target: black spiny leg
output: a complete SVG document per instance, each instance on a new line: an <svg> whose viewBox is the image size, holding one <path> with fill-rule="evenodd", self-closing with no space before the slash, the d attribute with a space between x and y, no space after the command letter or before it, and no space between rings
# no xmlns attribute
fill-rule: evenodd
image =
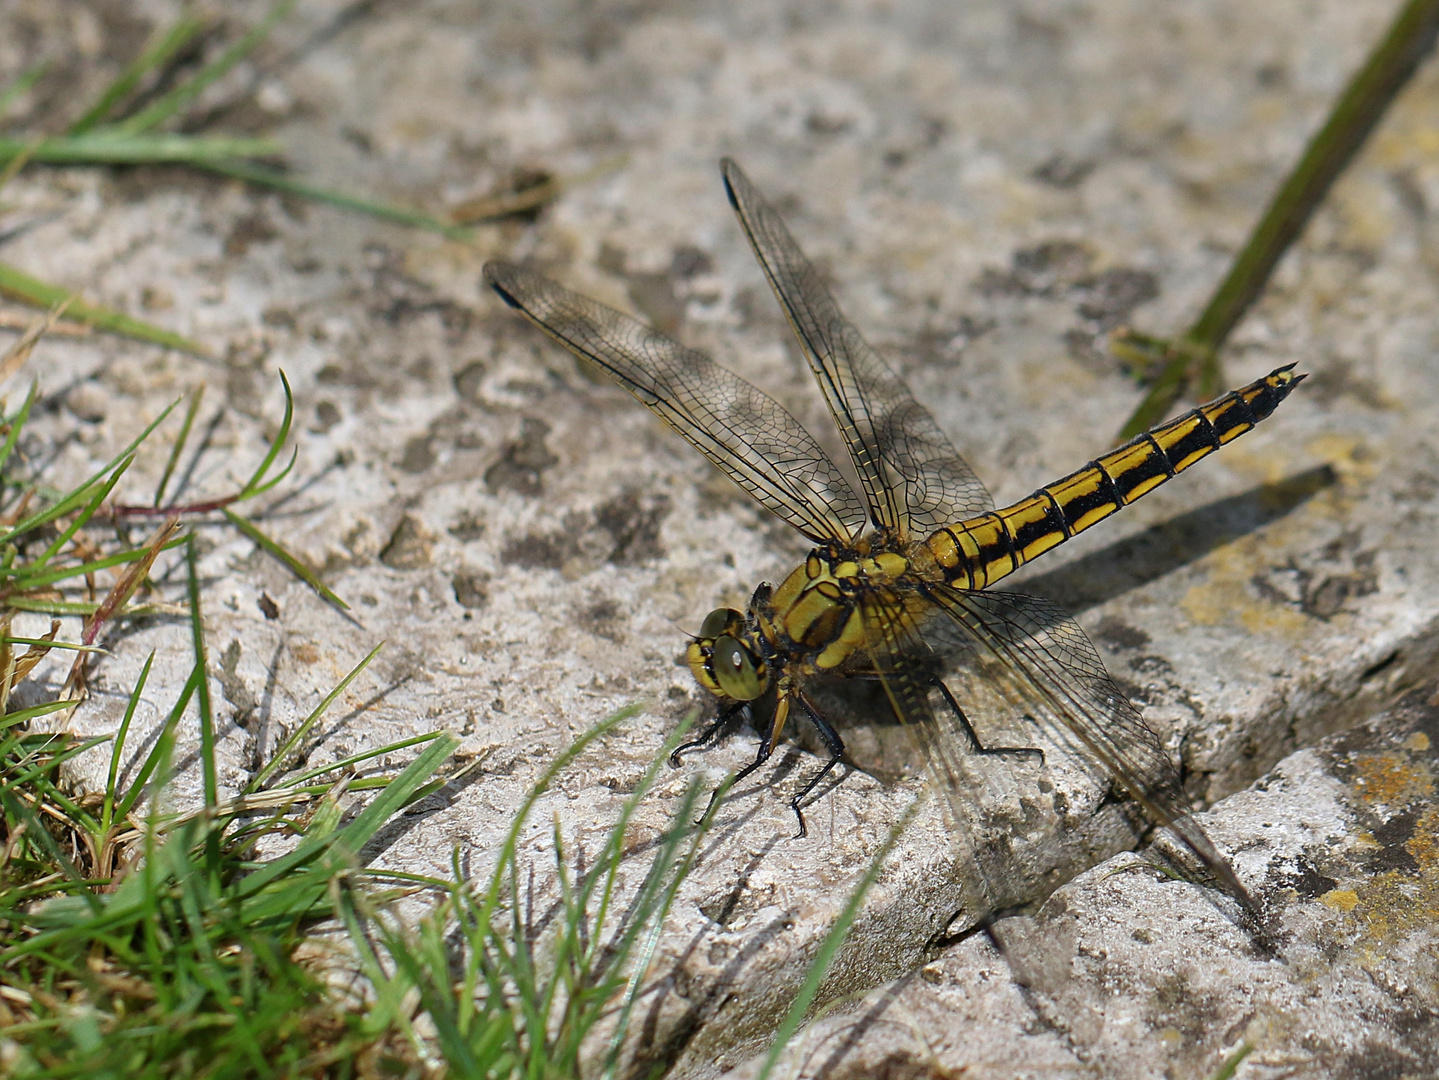
<svg viewBox="0 0 1439 1080"><path fill-rule="evenodd" d="M789 804L799 822L799 832L795 839L807 836L806 822L801 808L802 803L835 767L844 760L845 750L842 739L830 723L801 695L796 695L798 701L815 727L822 741L831 754L830 758L814 777L810 779Z"/></svg>
<svg viewBox="0 0 1439 1080"><path fill-rule="evenodd" d="M679 767L682 763L682 755L692 749L698 749L708 745L714 741L722 729L732 720L735 715L748 705L744 702L735 702L721 708L715 720L701 732L697 738L681 745L672 752L670 759L672 767Z"/></svg>
<svg viewBox="0 0 1439 1080"><path fill-rule="evenodd" d="M974 752L981 755L1022 756L1036 756L1040 764L1044 763L1045 758L1044 749L1037 747L986 747L981 743L973 726L955 699L942 680L936 679L935 684L945 699L969 741Z"/></svg>

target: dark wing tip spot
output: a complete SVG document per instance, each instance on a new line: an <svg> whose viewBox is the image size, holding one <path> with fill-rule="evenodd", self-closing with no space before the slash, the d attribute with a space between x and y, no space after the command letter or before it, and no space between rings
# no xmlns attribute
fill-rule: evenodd
<svg viewBox="0 0 1439 1080"><path fill-rule="evenodd" d="M720 167L727 197L729 202L734 210L739 211L741 206L735 190L734 179L737 175L742 181L745 176L735 160L727 156L720 159Z"/></svg>
<svg viewBox="0 0 1439 1080"><path fill-rule="evenodd" d="M504 281L511 276L509 272L512 268L503 263L491 262L485 264L482 273L483 279L500 297L507 305L518 310L523 310L521 303L507 289Z"/></svg>

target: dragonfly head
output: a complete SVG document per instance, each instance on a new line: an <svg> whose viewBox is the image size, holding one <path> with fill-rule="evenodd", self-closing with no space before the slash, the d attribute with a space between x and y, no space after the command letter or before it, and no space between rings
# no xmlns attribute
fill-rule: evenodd
<svg viewBox="0 0 1439 1080"><path fill-rule="evenodd" d="M691 643L687 651L687 661L697 681L716 696L743 702L758 699L768 687L768 673L767 668L749 633L744 615L733 609L716 609L707 616L696 639Z"/></svg>

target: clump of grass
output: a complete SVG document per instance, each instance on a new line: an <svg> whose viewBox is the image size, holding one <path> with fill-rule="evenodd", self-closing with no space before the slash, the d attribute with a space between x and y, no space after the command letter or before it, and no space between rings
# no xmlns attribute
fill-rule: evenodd
<svg viewBox="0 0 1439 1080"><path fill-rule="evenodd" d="M624 804L591 865L572 872L565 839L555 826L553 889L524 887L518 840L537 801L564 768L637 710L623 710L583 735L549 767L519 809L483 887L467 880L457 851L450 879L367 870L359 852L394 815L457 777L446 774L457 739L438 731L296 772L291 762L317 722L378 653L374 649L321 701L236 797L221 797L194 527L209 514L243 522L233 507L270 491L289 474L295 460L277 470L293 416L287 382L287 406L278 434L250 478L226 497L185 503L166 496L199 406L193 395L154 498L142 506L110 501L139 448L171 416L173 405L109 462L69 490L46 495L38 480L6 483L13 496L0 536L0 919L0 1072L18 1077L375 1076L612 1077L621 1069L629 1021L671 909L714 817L692 822L702 791L691 783L662 833L646 845L647 864L637 886L624 889L622 870L632 861L631 822L687 724L659 751ZM86 739L33 724L76 707L83 695L85 665L113 622L157 613L189 619L192 668L127 786L120 782L134 719L156 657L144 662L115 733ZM363 1003L341 998L297 956L311 926L326 918L347 928L350 956L372 992ZM202 805L178 812L163 799L182 723L198 726ZM889 845L885 846L822 949L775 1047L796 1030ZM77 658L54 700L10 710L11 695L55 648L73 650ZM184 549L185 601L136 603L158 558ZM107 783L96 795L77 796L64 779L66 763L92 752L108 752ZM146 515L159 522L143 543L99 545L95 528ZM1 427L0 471L9 463L36 400L34 390ZM438 900L416 929L391 914L391 900L430 891ZM47 634L29 639L8 632L20 611L54 615ZM415 748L416 758L395 776L372 770L376 759ZM108 593L94 596L93 578L108 570L118 574ZM60 639L65 616L82 618L77 641Z"/></svg>

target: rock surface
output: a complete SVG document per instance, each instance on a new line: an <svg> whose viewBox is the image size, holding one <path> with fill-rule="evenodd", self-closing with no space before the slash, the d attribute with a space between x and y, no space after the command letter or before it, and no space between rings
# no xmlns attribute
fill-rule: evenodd
<svg viewBox="0 0 1439 1080"><path fill-rule="evenodd" d="M440 727L458 731L477 773L403 822L375 858L415 872L445 874L455 844L479 873L529 783L574 735L633 699L650 708L568 775L537 811L526 851L542 866L555 812L577 848L597 838L667 733L701 699L676 658L706 612L788 572L804 550L639 407L518 322L479 283L485 258L525 259L582 291L642 314L777 394L817 433L824 411L721 195L715 160L732 153L782 209L855 322L899 367L1002 504L1075 467L1105 446L1137 396L1101 345L1115 324L1176 331L1195 313L1338 89L1392 14L1392 3L1208 0L1159 13L1137 0L878 4L453 4L416 5L308 3L214 93L222 130L273 132L308 179L438 210L548 174L570 181L539 217L482 225L466 245L176 170L28 171L9 185L2 259L199 339L218 357L209 363L107 338L46 341L29 366L50 401L26 449L58 485L101 463L185 389L209 385L198 428L209 433L186 496L223 494L257 464L280 416L279 368L296 388L299 482L259 516L352 605L342 616L224 527L204 530L211 668L221 709L221 783L233 793L357 660L382 638L389 645L333 712L309 757L312 765ZM1425 68L1332 196L1228 350L1234 385L1293 360L1313 376L1269 423L1014 581L1070 607L1185 766L1195 798L1209 803L1243 790L1279 761L1394 703L1433 670L1438 592L1439 370L1432 362L1439 262L1439 74ZM738 1065L767 1041L814 948L918 784L852 775L809 810L810 839L795 843L787 793L818 761L794 748L733 797L660 949L639 1059L695 1076ZM174 7L19 1L0 9L0 83L48 55L52 72L6 114L8 122L60 129L75 101L97 91ZM829 1001L914 971L963 903L965 871L931 804L901 842L822 998ZM953 956L956 999L982 1000L998 1025L1042 1014L1056 1069L1126 1044L1085 1018L1086 984L1069 985L1060 953L1039 956L1027 991L979 992L1004 963L976 938ZM167 711L190 666L187 626L160 618L114 635L77 728L112 731L146 653L159 653L136 730L141 741ZM1155 1035L1184 1069L1238 1043L1241 1003L1176 995ZM1134 839L1102 817L1079 823L1066 847L1024 867L1013 899L1036 899ZM1126 913L1126 890L1179 896L1217 942L1227 933L1214 901L1131 874L1074 886L1101 937ZM1228 815L1264 812L1257 788L1229 800L1216 835L1267 902L1288 889L1239 848L1256 833ZM1295 939L1347 950L1362 913L1296 914ZM1242 955L1204 990L1262 983L1284 1011L1289 974ZM156 443L126 476L126 501L148 501L168 450ZM690 765L715 779L754 754L748 733ZM670 776L638 826L659 829L686 780ZM1399 1011L1369 1019L1376 1045L1399 1045ZM184 570L165 563L157 580L177 600ZM1072 926L1054 900L1033 926ZM232 4L225 17L252 24L263 5ZM1188 948L1179 926L1151 952ZM1124 1008L1147 1015L1137 977Z"/></svg>
<svg viewBox="0 0 1439 1080"><path fill-rule="evenodd" d="M809 1026L791 1043L775 1074L790 1077L913 1076L1040 1077L1206 1077L1219 1075L1226 1062L1242 1062L1242 1077L1420 1077L1439 1071L1439 803L1435 802L1439 696L1426 688L1393 710L1289 757L1249 788L1221 801L1205 822L1265 897L1266 942L1258 943L1196 885L1153 874L1152 865L1129 853L1088 872L1053 893L1034 915L998 920L988 937L976 935L908 976ZM759 1061L729 1074L734 1080L755 1074Z"/></svg>

